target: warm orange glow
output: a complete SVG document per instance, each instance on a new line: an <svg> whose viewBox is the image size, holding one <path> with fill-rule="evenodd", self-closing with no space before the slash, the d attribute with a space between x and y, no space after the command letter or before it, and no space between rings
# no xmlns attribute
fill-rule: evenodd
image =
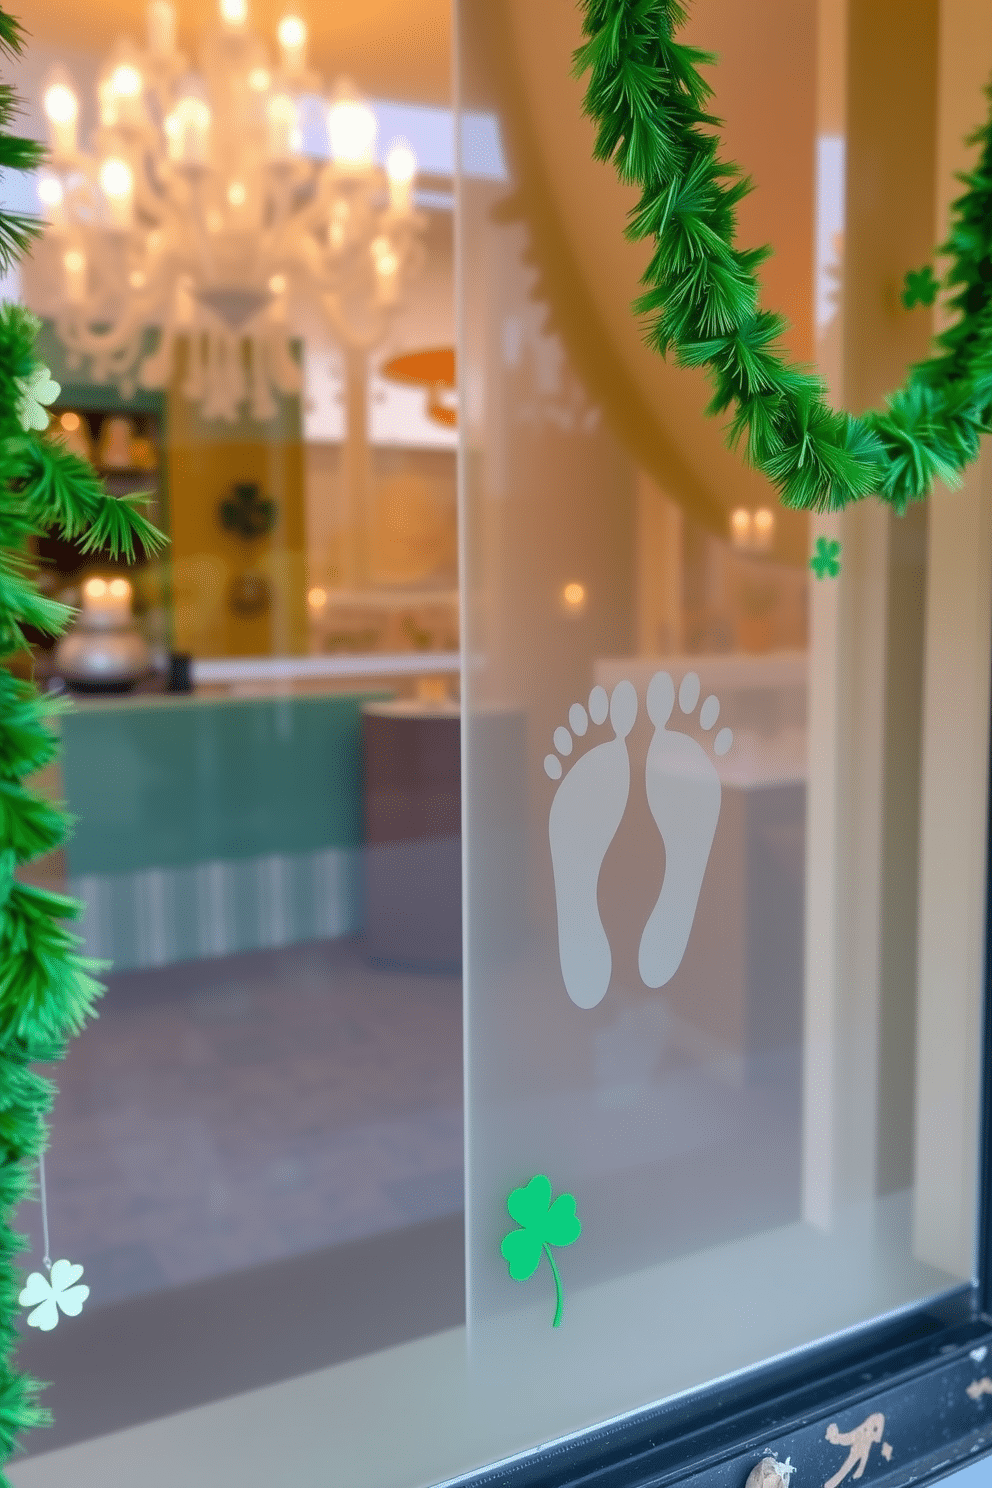
<svg viewBox="0 0 992 1488"><path fill-rule="evenodd" d="M735 547L747 547L750 541L752 520L750 512L742 508L738 508L732 512L730 519L731 540Z"/></svg>
<svg viewBox="0 0 992 1488"><path fill-rule="evenodd" d="M323 609L327 602L327 595L325 590L318 586L310 589L307 596L308 605L312 611L319 611Z"/></svg>
<svg viewBox="0 0 992 1488"><path fill-rule="evenodd" d="M76 413L67 411L60 416L60 426L68 433L75 433L80 427L80 417Z"/></svg>
<svg viewBox="0 0 992 1488"><path fill-rule="evenodd" d="M586 599L586 588L579 582L570 582L563 587L562 594L562 599L567 608L578 611L584 604Z"/></svg>
<svg viewBox="0 0 992 1488"><path fill-rule="evenodd" d="M775 514L770 508L760 508L755 512L753 517L755 536L755 546L761 549L767 549L771 544L773 539L775 526Z"/></svg>

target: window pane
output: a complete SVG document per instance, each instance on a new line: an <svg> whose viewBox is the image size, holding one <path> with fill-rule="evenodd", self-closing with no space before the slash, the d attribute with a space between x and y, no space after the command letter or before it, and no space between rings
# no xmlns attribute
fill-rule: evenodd
<svg viewBox="0 0 992 1488"><path fill-rule="evenodd" d="M961 1285L973 1274L987 718L989 534L980 481L896 519L877 504L815 522L779 506L772 490L723 450L720 420L705 420L702 379L652 358L629 311L647 255L623 245L625 215L636 199L591 159L591 134L556 56L580 39L563 6L463 0L460 15L465 106L462 211L466 414L468 1222L470 1357L520 1444L684 1390ZM789 309L791 352L830 364L843 321L844 141L814 116L815 12L808 5L794 27L773 26L748 48L720 7L695 7L688 39L722 54L714 79L728 144L762 183L746 225L747 242L777 237L766 302ZM582 1235L552 1217L535 1274L523 1285L499 1254L501 1238L530 1211L514 1192L537 1175L576 1204ZM847 224L849 252L869 257L867 209ZM817 308L806 271L819 238L823 292ZM839 555L838 572L808 560L822 550ZM790 118L790 138L757 121ZM861 256L846 284L855 305ZM489 180L468 172L486 155Z"/></svg>
<svg viewBox="0 0 992 1488"><path fill-rule="evenodd" d="M111 964L100 1015L60 1067L47 1174L53 1247L86 1267L87 1309L48 1335L26 1326L21 1361L51 1386L56 1432L29 1437L16 1488L190 1475L405 1488L434 1483L968 1284L973 1273L985 857L992 502L987 469L898 520L872 505L826 520L788 512L724 444L700 380L649 353L630 309L644 264L622 235L633 197L598 163L570 64L581 15L571 0L457 0L461 116L446 93L446 7L384 4L309 14L312 69L253 138L268 205L256 237L268 252L281 210L294 216L300 285L227 228L251 195L232 163L248 134L217 124L200 216L190 284L171 261L169 315L201 315L154 386L73 359L45 252L71 289L58 220L15 289L44 316L41 349L62 383L58 432L122 494L146 490L171 543L163 559L122 566L43 537L37 550L50 592L91 602L68 653L34 654L38 681L73 692L60 768L38 784L77 817L70 847L31 871L83 899L86 949ZM924 346L923 320L901 321L879 286L932 241L935 140L964 135L937 94L937 39L904 22L929 61L911 177L870 170L886 97L870 39L818 30L814 0L767 0L757 27L736 0L695 0L688 39L721 54L713 79L728 149L761 184L740 210L745 241L774 240L764 299L790 316L790 353L820 366L839 404L877 402ZM48 70L67 65L80 92L79 143L95 152L99 81L119 23L91 6L70 54L61 16L30 0L30 48L17 79L39 138ZM411 276L396 313L378 322L361 285L391 294L397 209ZM205 328L272 311L264 351ZM368 120L334 76L339 66L361 78L379 130L367 176ZM101 239L102 290L122 288L119 221ZM417 153L416 183L384 166L399 136ZM18 1217L39 1262L43 1219L32 1201ZM262 58L235 46L242 101ZM194 88L182 125L188 150L204 120ZM941 87L979 102L953 57ZM253 18L270 62L278 46L271 12ZM180 16L181 46L199 56L195 18ZM107 598L126 575L129 613ZM218 211L229 260L211 251Z"/></svg>

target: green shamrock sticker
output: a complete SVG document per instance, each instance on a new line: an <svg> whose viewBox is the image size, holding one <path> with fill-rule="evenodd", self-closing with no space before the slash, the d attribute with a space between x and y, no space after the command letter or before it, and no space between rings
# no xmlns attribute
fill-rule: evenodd
<svg viewBox="0 0 992 1488"><path fill-rule="evenodd" d="M563 1291L560 1275L551 1248L572 1245L581 1233L581 1224L576 1214L575 1198L565 1192L552 1201L552 1187L549 1179L543 1175L535 1175L525 1187L514 1188L507 1200L507 1208L511 1218L521 1227L510 1232L502 1241L501 1252L508 1265L510 1278L524 1282L536 1272L543 1254L547 1255L554 1279L556 1292L556 1308L552 1325L555 1329L561 1325L563 1310Z"/></svg>
<svg viewBox="0 0 992 1488"><path fill-rule="evenodd" d="M902 305L908 310L918 305L929 306L933 305L940 287L931 267L928 263L922 270L907 272L901 297Z"/></svg>
<svg viewBox="0 0 992 1488"><path fill-rule="evenodd" d="M817 578L835 577L839 575L841 566L840 562L841 544L839 540L831 539L822 536L817 539L813 556L809 559L809 566Z"/></svg>

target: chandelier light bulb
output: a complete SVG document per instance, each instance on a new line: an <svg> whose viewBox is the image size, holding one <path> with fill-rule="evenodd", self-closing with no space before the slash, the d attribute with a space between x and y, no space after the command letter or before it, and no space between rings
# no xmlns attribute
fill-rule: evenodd
<svg viewBox="0 0 992 1488"><path fill-rule="evenodd" d="M335 163L343 169L357 171L370 169L373 163L373 154L377 130L377 121L373 112L367 105L350 98L341 98L329 108L328 117L331 156Z"/></svg>
<svg viewBox="0 0 992 1488"><path fill-rule="evenodd" d="M79 248L70 248L63 256L63 265L65 273L65 284L66 296L71 304L80 304L85 300L87 289L87 265L84 253Z"/></svg>
<svg viewBox="0 0 992 1488"><path fill-rule="evenodd" d="M52 124L63 124L74 123L78 116L78 101L75 93L67 84L57 83L50 86L45 92L43 102L46 115Z"/></svg>
<svg viewBox="0 0 992 1488"><path fill-rule="evenodd" d="M147 12L147 33L149 49L153 55L162 58L170 56L175 51L176 12L169 0L150 0Z"/></svg>
<svg viewBox="0 0 992 1488"><path fill-rule="evenodd" d="M249 87L252 91L260 93L264 92L268 89L270 82L270 76L267 70L262 67L255 67L249 72L247 81Z"/></svg>
<svg viewBox="0 0 992 1488"><path fill-rule="evenodd" d="M277 37L283 60L284 66L291 72L300 70L304 64L308 32L306 24L299 15L289 14L282 17L277 28Z"/></svg>
<svg viewBox="0 0 992 1488"><path fill-rule="evenodd" d="M399 266L399 261L395 251L388 238L381 236L372 241L371 250L376 266L377 271L381 276L389 277L396 273Z"/></svg>
<svg viewBox="0 0 992 1488"><path fill-rule="evenodd" d="M114 578L109 582L108 591L110 596L117 601L130 601L132 592L131 584L127 579L121 578Z"/></svg>
<svg viewBox="0 0 992 1488"><path fill-rule="evenodd" d="M119 54L118 59L101 78L98 87L98 95L100 118L104 127L113 128L121 126L129 128L139 127L144 121L143 91L144 87L141 71L133 59ZM124 47L124 51L129 52L130 48Z"/></svg>
<svg viewBox="0 0 992 1488"><path fill-rule="evenodd" d="M133 174L127 162L117 157L109 157L103 161L99 173L99 179L102 190L109 199L116 200L130 197L133 191Z"/></svg>
<svg viewBox="0 0 992 1488"><path fill-rule="evenodd" d="M133 65L126 63L121 63L113 71L109 81L111 90L119 99L135 99L142 93L142 80L140 72Z"/></svg>
<svg viewBox="0 0 992 1488"><path fill-rule="evenodd" d="M416 155L410 146L404 141L396 141L391 147L386 160L386 171L389 184L391 205L398 211L409 211L412 200L412 189L417 167Z"/></svg>
<svg viewBox="0 0 992 1488"><path fill-rule="evenodd" d="M128 276L128 281L131 287L137 290L144 288L146 281L145 273L139 269L133 269Z"/></svg>
<svg viewBox="0 0 992 1488"><path fill-rule="evenodd" d="M247 20L247 0L219 0L219 11L222 22L231 29L238 29L243 28Z"/></svg>
<svg viewBox="0 0 992 1488"><path fill-rule="evenodd" d="M299 151L301 142L295 101L287 94L275 94L269 100L267 106L268 142L268 152L271 160L283 160Z"/></svg>
<svg viewBox="0 0 992 1488"><path fill-rule="evenodd" d="M64 190L61 182L56 176L44 175L38 181L37 190L38 196L46 210L46 215L50 223L60 225L64 223Z"/></svg>
<svg viewBox="0 0 992 1488"><path fill-rule="evenodd" d="M400 265L400 259L390 240L383 235L372 241L370 248L378 281L379 301L384 306L389 306L395 303L398 287L398 272Z"/></svg>
<svg viewBox="0 0 992 1488"><path fill-rule="evenodd" d="M187 95L178 100L173 112L163 121L170 159L179 164L195 167L205 165L208 159L211 116L209 106L199 97Z"/></svg>
<svg viewBox="0 0 992 1488"><path fill-rule="evenodd" d="M247 189L243 182L237 181L232 181L227 188L227 198L229 205L235 208L239 208L245 204L247 197Z"/></svg>
<svg viewBox="0 0 992 1488"><path fill-rule="evenodd" d="M78 117L78 101L75 91L67 82L58 81L52 83L43 93L43 107L49 123L52 148L56 156L73 156L76 150L76 132Z"/></svg>
<svg viewBox="0 0 992 1488"><path fill-rule="evenodd" d="M133 173L126 161L117 157L109 157L102 162L99 172L99 183L109 205L111 217L114 226L121 228L130 226L134 183Z"/></svg>
<svg viewBox="0 0 992 1488"><path fill-rule="evenodd" d="M88 604L105 598L108 590L108 585L105 579L98 577L93 577L86 580L83 586L84 603Z"/></svg>
<svg viewBox="0 0 992 1488"><path fill-rule="evenodd" d="M269 279L268 283L269 291L275 295L282 295L286 289L286 280L284 276L280 274L275 274Z"/></svg>

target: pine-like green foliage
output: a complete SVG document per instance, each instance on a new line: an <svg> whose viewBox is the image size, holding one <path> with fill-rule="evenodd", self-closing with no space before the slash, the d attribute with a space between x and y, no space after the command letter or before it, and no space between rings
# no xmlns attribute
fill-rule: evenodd
<svg viewBox="0 0 992 1488"><path fill-rule="evenodd" d="M39 797L24 782L57 755L59 745L50 725L55 705L42 699L33 684L17 679L2 661L25 649L25 625L54 635L62 632L72 612L39 594L33 583L28 540L50 529L116 555L132 556L135 539L153 551L162 539L132 503L108 497L88 465L45 436L22 427L23 383L39 366L33 349L39 323L20 306L0 306L0 1466L8 1460L19 1432L48 1420L38 1403L38 1384L18 1372L13 1363L21 1274L16 1258L23 1241L11 1228L14 1211L33 1186L33 1165L45 1143L44 1117L51 1107L55 1087L31 1067L63 1058L68 1037L80 1030L100 989L77 950L78 940L65 925L80 911L76 902L19 881L16 869L64 843L70 826L66 812ZM33 167L43 156L38 144L5 133L17 104L11 88L0 86L0 168ZM0 265L18 256L35 230L33 223L0 214ZM0 52L10 55L21 49L18 24L0 10Z"/></svg>
<svg viewBox="0 0 992 1488"><path fill-rule="evenodd" d="M789 361L781 346L782 318L760 308L757 271L771 249L742 251L736 247L736 207L751 188L737 166L720 159L716 134L719 121L705 111L711 91L698 69L715 58L673 39L687 14L678 0L583 0L585 43L575 55L576 74L590 73L585 108L597 126L595 154L641 191L627 230L629 238L648 240L654 248L634 310L647 317L647 342L664 355L672 351L680 365L706 368L714 391L708 412L730 414L729 438L775 485L785 505L819 511L834 510L875 494L902 512L909 501L925 498L936 480L956 483L962 468L977 455L980 437L992 427L992 118L968 142L980 146L978 163L964 181L968 191L954 204L951 235L941 251L951 263L944 282L956 320L938 340L934 358L912 369L905 386L887 400L886 410L857 418L830 408L820 379Z"/></svg>

